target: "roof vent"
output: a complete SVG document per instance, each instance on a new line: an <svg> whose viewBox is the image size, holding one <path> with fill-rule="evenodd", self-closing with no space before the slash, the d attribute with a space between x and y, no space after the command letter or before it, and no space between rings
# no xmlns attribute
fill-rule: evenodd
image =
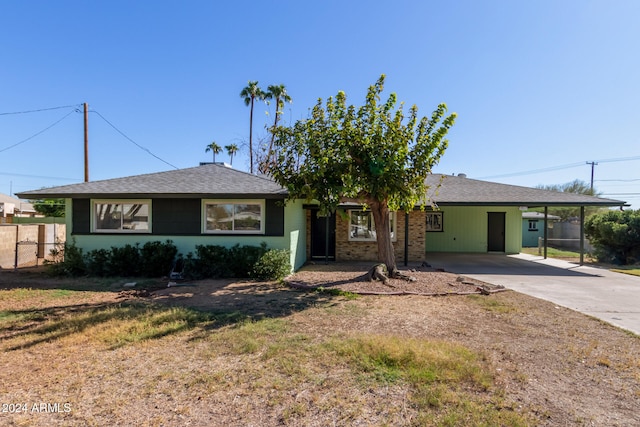
<svg viewBox="0 0 640 427"><path fill-rule="evenodd" d="M201 166L215 164L213 165L223 166L228 168L232 168L232 166L231 165L226 163L227 162L200 162L199 165Z"/></svg>
<svg viewBox="0 0 640 427"><path fill-rule="evenodd" d="M467 177L467 174L463 173L460 173L459 172L458 177L465 178Z"/></svg>

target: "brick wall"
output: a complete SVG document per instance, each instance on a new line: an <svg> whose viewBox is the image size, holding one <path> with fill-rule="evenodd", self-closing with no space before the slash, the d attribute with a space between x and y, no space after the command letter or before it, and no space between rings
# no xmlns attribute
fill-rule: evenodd
<svg viewBox="0 0 640 427"><path fill-rule="evenodd" d="M348 218L344 218L340 215L337 215L336 222L336 261L377 261L377 242L369 242L349 241L348 237L349 229L349 222ZM409 229L408 258L409 262L419 262L424 260L425 250L425 213L421 211L414 211L409 214ZM394 242L394 250L397 262L400 263L404 261L405 246L405 216L404 212L398 212L396 216L396 239Z"/></svg>

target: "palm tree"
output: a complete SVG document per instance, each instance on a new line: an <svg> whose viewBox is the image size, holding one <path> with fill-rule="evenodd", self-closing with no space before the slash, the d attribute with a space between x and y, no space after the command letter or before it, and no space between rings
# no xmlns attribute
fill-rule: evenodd
<svg viewBox="0 0 640 427"><path fill-rule="evenodd" d="M250 171L253 175L254 170L253 167L253 154L252 133L253 115L254 103L255 99L261 100L265 100L265 94L258 86L258 81L249 81L247 86L241 91L240 96L244 99L245 105L250 106L250 135L249 140L250 162Z"/></svg>
<svg viewBox="0 0 640 427"><path fill-rule="evenodd" d="M230 158L230 164L232 165L234 155L236 154L238 150L238 146L235 144L231 144L226 146L225 147Z"/></svg>
<svg viewBox="0 0 640 427"><path fill-rule="evenodd" d="M207 146L205 152L213 151L213 161L215 164L215 158L216 154L219 154L222 150L222 148L214 141L213 141L208 145Z"/></svg>
<svg viewBox="0 0 640 427"><path fill-rule="evenodd" d="M281 85L272 85L268 86L267 91L264 97L266 99L275 99L276 108L274 124L272 130L272 135L268 150L264 167L268 169L268 165L271 161L274 138L275 138L275 131L285 102L291 103L292 99L289 95L284 85L280 84Z"/></svg>

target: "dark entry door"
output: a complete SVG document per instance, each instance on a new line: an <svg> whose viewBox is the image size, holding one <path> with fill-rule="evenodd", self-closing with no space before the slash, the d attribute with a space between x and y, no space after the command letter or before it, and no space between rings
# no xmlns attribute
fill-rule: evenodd
<svg viewBox="0 0 640 427"><path fill-rule="evenodd" d="M505 212L488 212L488 252L505 252Z"/></svg>
<svg viewBox="0 0 640 427"><path fill-rule="evenodd" d="M318 216L318 210L311 210L311 258L324 258L327 254L327 217ZM328 242L328 257L331 259L335 259L335 233L336 223L335 214L333 214L329 217L328 226L329 239Z"/></svg>

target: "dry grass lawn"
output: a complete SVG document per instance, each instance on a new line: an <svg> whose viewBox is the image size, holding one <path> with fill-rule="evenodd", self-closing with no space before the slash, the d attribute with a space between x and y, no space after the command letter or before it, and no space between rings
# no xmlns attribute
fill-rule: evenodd
<svg viewBox="0 0 640 427"><path fill-rule="evenodd" d="M640 425L640 337L553 304L510 291L481 295L424 296L415 294L354 296L351 292L361 289L395 290L357 281L359 267L304 269L293 278L297 284L323 285L320 291L296 289L282 284L241 281L205 281L166 289L166 282L140 282L133 291L123 291L123 280L108 281L52 279L35 272L0 272L0 403L0 426L91 426L114 425L159 426L269 426L273 425L314 426L390 425L619 426ZM423 293L460 292L475 288L451 275L426 271L414 273L419 281L406 285Z"/></svg>

